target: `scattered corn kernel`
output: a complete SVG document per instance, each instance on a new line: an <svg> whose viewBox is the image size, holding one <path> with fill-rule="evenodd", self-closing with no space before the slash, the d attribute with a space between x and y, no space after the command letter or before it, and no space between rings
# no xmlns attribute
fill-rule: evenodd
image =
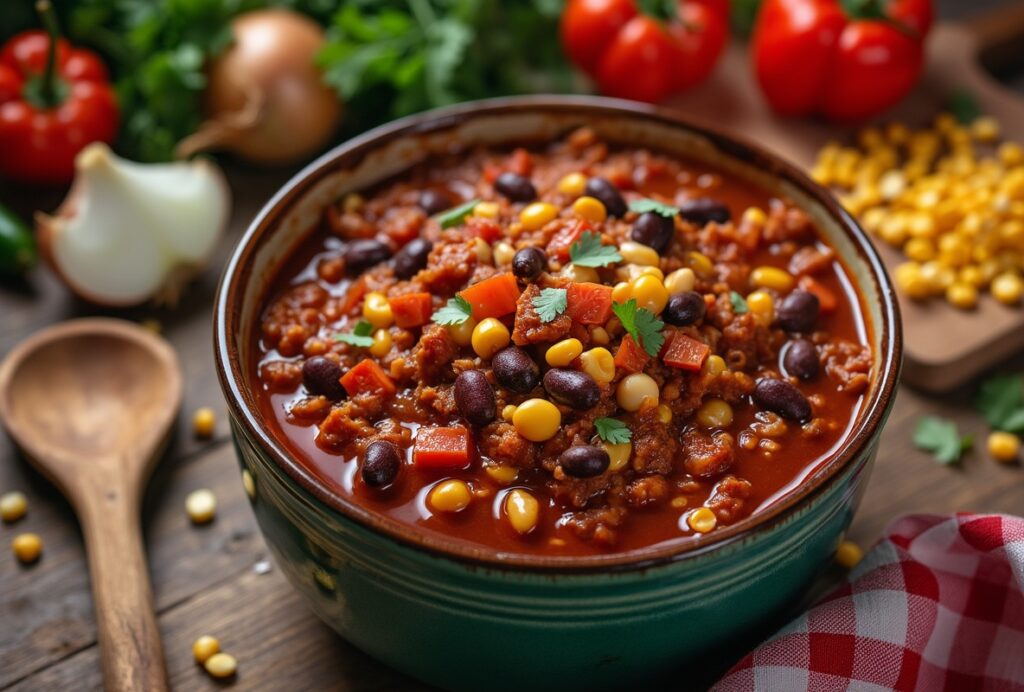
<svg viewBox="0 0 1024 692"><path fill-rule="evenodd" d="M987 438L987 445L988 453L996 460L1003 463L1010 463L1016 460L1020 451L1021 445L1021 441L1015 434L1002 431L992 431Z"/></svg>
<svg viewBox="0 0 1024 692"><path fill-rule="evenodd" d="M994 298L1000 302L1009 305L1019 303L1024 292L1024 281L1017 275L1010 273L998 274L992 281L991 286L991 291Z"/></svg>
<svg viewBox="0 0 1024 692"><path fill-rule="evenodd" d="M515 249L511 244L504 242L495 243L493 250L493 259L496 266L501 266L510 265L515 255Z"/></svg>
<svg viewBox="0 0 1024 692"><path fill-rule="evenodd" d="M497 218L500 212L500 208L498 204L494 202L482 201L477 204L473 209L472 215L477 217L493 219Z"/></svg>
<svg viewBox="0 0 1024 692"><path fill-rule="evenodd" d="M770 294L762 290L758 290L749 294L746 299L749 310L757 319L762 324L766 326L771 325L774 319L774 300Z"/></svg>
<svg viewBox="0 0 1024 692"><path fill-rule="evenodd" d="M678 496L673 498L670 502L671 506L676 509L681 509L685 508L688 504L688 499L684 496Z"/></svg>
<svg viewBox="0 0 1024 692"><path fill-rule="evenodd" d="M195 411L192 422L194 435L199 438L209 438L213 436L215 429L216 419L216 415L213 409L208 407L202 407Z"/></svg>
<svg viewBox="0 0 1024 692"><path fill-rule="evenodd" d="M518 469L514 467L505 465L491 465L484 468L489 477L500 485L508 485L515 481L518 475Z"/></svg>
<svg viewBox="0 0 1024 692"><path fill-rule="evenodd" d="M727 428L732 422L734 416L732 408L728 403L720 399L710 399L705 401L696 414L698 422L705 427L711 429Z"/></svg>
<svg viewBox="0 0 1024 692"><path fill-rule="evenodd" d="M581 196L573 204L572 209L574 214L582 219L595 223L599 223L605 221L607 217L607 212L602 202L595 198L588 196Z"/></svg>
<svg viewBox="0 0 1024 692"><path fill-rule="evenodd" d="M665 278L664 283L665 287L670 295L692 291L694 289L696 278L693 270L687 267L676 270L672 272Z"/></svg>
<svg viewBox="0 0 1024 692"><path fill-rule="evenodd" d="M524 229L528 231L536 230L542 227L557 216L559 211L557 207L552 204L543 202L535 202L528 205L520 212L519 219Z"/></svg>
<svg viewBox="0 0 1024 692"><path fill-rule="evenodd" d="M632 452L632 444L629 442L614 444L606 442L601 442L602 446L608 454L610 459L609 470L613 472L619 471L626 467Z"/></svg>
<svg viewBox="0 0 1024 692"><path fill-rule="evenodd" d="M657 408L658 415L659 419L663 424L668 425L672 421L673 415L672 411L667 404L659 404Z"/></svg>
<svg viewBox="0 0 1024 692"><path fill-rule="evenodd" d="M374 328L385 328L390 326L393 322L393 314L388 300L384 294L377 292L370 292L365 296L363 306L363 316Z"/></svg>
<svg viewBox="0 0 1024 692"><path fill-rule="evenodd" d="M474 239L474 250L480 265L488 265L492 264L493 256L493 252L490 245L486 241L478 237Z"/></svg>
<svg viewBox="0 0 1024 692"><path fill-rule="evenodd" d="M607 331L602 327L593 327L590 334L592 343L597 346L602 346L607 345L610 341L610 337Z"/></svg>
<svg viewBox="0 0 1024 692"><path fill-rule="evenodd" d="M24 533L16 536L12 542L12 549L17 559L24 564L30 564L36 562L39 558L43 548L43 544L41 539L37 534L31 533Z"/></svg>
<svg viewBox="0 0 1024 692"><path fill-rule="evenodd" d="M660 257L654 249L648 246L632 241L623 241L619 247L619 253L625 262L646 266L658 266L660 262Z"/></svg>
<svg viewBox="0 0 1024 692"><path fill-rule="evenodd" d="M632 292L632 285L628 282L620 282L613 287L612 296L613 303L626 303L630 299Z"/></svg>
<svg viewBox="0 0 1024 692"><path fill-rule="evenodd" d="M523 536L533 530L537 523L540 508L540 504L532 494L525 490L517 488L512 490L506 495L505 503L505 512L513 529Z"/></svg>
<svg viewBox="0 0 1024 692"><path fill-rule="evenodd" d="M710 259L702 253L694 251L688 252L688 258L690 266L694 272L703 276L710 276L714 270L714 266Z"/></svg>
<svg viewBox="0 0 1024 692"><path fill-rule="evenodd" d="M712 354L705 360L704 369L711 376L716 377L722 374L727 368L725 361L720 355Z"/></svg>
<svg viewBox="0 0 1024 692"><path fill-rule="evenodd" d="M564 277L575 282L596 283L600 283L600 278L595 268L581 266L570 263L564 267L560 274Z"/></svg>
<svg viewBox="0 0 1024 692"><path fill-rule="evenodd" d="M214 678L223 679L229 678L237 673L237 662L235 658L228 653L219 652L210 656L203 664L206 671Z"/></svg>
<svg viewBox="0 0 1024 692"><path fill-rule="evenodd" d="M574 360L581 355L583 349L582 344L577 338L569 338L558 342L549 347L545 355L545 359L550 366L555 367L566 367Z"/></svg>
<svg viewBox="0 0 1024 692"><path fill-rule="evenodd" d="M608 384L614 379L616 370L612 353L608 349L601 347L595 347L580 354L581 370L589 376L600 385Z"/></svg>
<svg viewBox="0 0 1024 692"><path fill-rule="evenodd" d="M631 297L635 299L638 307L646 309L655 314L659 314L664 310L669 298L669 293L662 282L658 277L650 275L642 275L632 282Z"/></svg>
<svg viewBox="0 0 1024 692"><path fill-rule="evenodd" d="M629 412L639 411L646 403L657 405L660 394L659 388L655 380L645 373L634 373L627 376L620 381L617 387L616 394L619 406Z"/></svg>
<svg viewBox="0 0 1024 692"><path fill-rule="evenodd" d="M433 487L429 493L428 500L431 507L437 511L454 513L463 510L470 504L472 497L469 487L465 482L455 479L449 479L440 482Z"/></svg>
<svg viewBox="0 0 1024 692"><path fill-rule="evenodd" d="M462 347L470 345L472 341L472 335L478 323L470 317L459 324L451 325L447 326L449 334L454 342L458 345Z"/></svg>
<svg viewBox="0 0 1024 692"><path fill-rule="evenodd" d="M247 469L242 469L241 476L243 487L248 497L252 500L256 498L256 484L255 479L251 472Z"/></svg>
<svg viewBox="0 0 1024 692"><path fill-rule="evenodd" d="M554 437L561 425L561 414L554 404L544 399L534 398L526 401L518 406L513 416L512 422L519 435L533 442L542 442Z"/></svg>
<svg viewBox="0 0 1024 692"><path fill-rule="evenodd" d="M510 404L505 406L502 410L502 418L505 420L510 422L517 408L518 407L514 405Z"/></svg>
<svg viewBox="0 0 1024 692"><path fill-rule="evenodd" d="M198 663L203 664L212 656L220 651L220 643L215 637L208 635L204 635L195 640L192 646L192 650L194 658Z"/></svg>
<svg viewBox="0 0 1024 692"><path fill-rule="evenodd" d="M566 175L558 182L557 187L558 191L569 196L577 197L583 194L587 181L587 177L583 174L579 172L574 172Z"/></svg>
<svg viewBox="0 0 1024 692"><path fill-rule="evenodd" d="M790 290L795 282L793 276L786 271L777 267L767 266L761 266L753 269L750 276L750 281L755 287L771 289L780 292L786 292Z"/></svg>
<svg viewBox="0 0 1024 692"><path fill-rule="evenodd" d="M207 489L200 489L192 492L186 497L185 506L186 512L190 519L195 524L204 524L212 521L216 513L216 497L213 492Z"/></svg>
<svg viewBox="0 0 1024 692"><path fill-rule="evenodd" d="M999 139L1000 133L1000 127L998 122L995 118L985 116L977 118L971 125L970 128L971 135L980 142L993 142Z"/></svg>
<svg viewBox="0 0 1024 692"><path fill-rule="evenodd" d="M378 358L382 358L391 350L393 340L389 329L377 329L373 335L373 342L369 349L371 355Z"/></svg>
<svg viewBox="0 0 1024 692"><path fill-rule="evenodd" d="M909 297L916 300L921 300L925 299L931 295L931 288L930 283L921 272L921 265L915 262L908 262L898 265L895 271L895 280L900 289Z"/></svg>
<svg viewBox="0 0 1024 692"><path fill-rule="evenodd" d="M717 518L713 511L706 507L701 507L693 510L687 517L687 522L691 529L699 533L707 533L713 530L717 524Z"/></svg>
<svg viewBox="0 0 1024 692"><path fill-rule="evenodd" d="M507 327L501 322L495 318L486 318L475 326L472 332L471 340L472 346L477 355L485 359L491 358L496 353L507 346L510 340L510 334Z"/></svg>
<svg viewBox="0 0 1024 692"><path fill-rule="evenodd" d="M974 308L977 304L978 298L978 293L976 288L972 285L960 282L955 282L948 287L946 293L946 297L949 302L958 308L966 310Z"/></svg>
<svg viewBox="0 0 1024 692"><path fill-rule="evenodd" d="M748 207L744 212L742 216L742 223L759 227L764 225L767 221L767 215L760 207Z"/></svg>
<svg viewBox="0 0 1024 692"><path fill-rule="evenodd" d="M0 519L5 523L13 523L24 517L27 512L28 504L26 496L22 492L12 491L3 494L0 498Z"/></svg>
<svg viewBox="0 0 1024 692"><path fill-rule="evenodd" d="M934 259L936 252L934 244L927 238L916 237L908 240L903 250L908 258L917 262L924 262Z"/></svg>
<svg viewBox="0 0 1024 692"><path fill-rule="evenodd" d="M855 543L844 539L837 548L834 558L837 564L847 569L851 569L859 563L863 557L863 550Z"/></svg>

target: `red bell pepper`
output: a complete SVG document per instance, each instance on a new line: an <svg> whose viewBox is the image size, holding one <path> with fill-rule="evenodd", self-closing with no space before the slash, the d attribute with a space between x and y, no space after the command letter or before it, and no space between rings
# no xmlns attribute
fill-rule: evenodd
<svg viewBox="0 0 1024 692"><path fill-rule="evenodd" d="M590 325L602 325L608 321L612 312L612 287L588 282L574 282L567 287L567 302L566 313L575 323Z"/></svg>
<svg viewBox="0 0 1024 692"><path fill-rule="evenodd" d="M392 380L377 363L370 359L365 359L354 366L340 378L340 382L348 394L353 397L360 394L376 393L386 397L394 395L396 391L396 386Z"/></svg>
<svg viewBox="0 0 1024 692"><path fill-rule="evenodd" d="M577 242L584 232L592 230L592 226L585 220L580 219L571 221L553 234L546 247L546 253L550 256L554 257L563 262L567 261L570 257L570 250L573 244Z"/></svg>
<svg viewBox="0 0 1024 692"><path fill-rule="evenodd" d="M516 311L517 301L521 292L515 278L512 273L503 273L484 280L471 286L459 292L460 296L470 303L472 307L472 318L479 321L489 317L500 317Z"/></svg>
<svg viewBox="0 0 1024 692"><path fill-rule="evenodd" d="M418 430L413 450L413 464L419 468L440 469L454 469L465 468L471 461L471 442L469 431L463 427L422 427Z"/></svg>
<svg viewBox="0 0 1024 692"><path fill-rule="evenodd" d="M94 52L72 47L59 37L53 10L48 3L42 13L48 31L26 31L11 38L0 51L0 176L32 183L61 184L70 182L74 176L74 160L79 151L93 141L112 143L117 133L119 116L115 95L104 66Z"/></svg>
<svg viewBox="0 0 1024 692"><path fill-rule="evenodd" d="M711 73L729 37L729 0L680 0L668 2L662 19L641 12L637 0L569 0L561 17L561 36L564 49L572 61L596 80L602 92L607 95L655 103L699 83Z"/></svg>
<svg viewBox="0 0 1024 692"><path fill-rule="evenodd" d="M765 0L760 9L751 42L755 71L763 93L773 109L784 115L821 114L838 121L860 120L878 114L898 102L916 83L922 71L924 55L924 40L933 20L932 0Z"/></svg>
<svg viewBox="0 0 1024 692"><path fill-rule="evenodd" d="M810 276L805 276L800 279L798 284L800 288L813 294L818 298L821 312L826 313L835 311L838 305L838 300L834 292L826 286Z"/></svg>
<svg viewBox="0 0 1024 692"><path fill-rule="evenodd" d="M676 332L664 350L662 358L666 364L680 369L692 371L699 371L702 367L710 352L708 345L681 332Z"/></svg>
<svg viewBox="0 0 1024 692"><path fill-rule="evenodd" d="M614 363L617 368L633 373L642 371L650 357L644 349L629 335L624 335L614 357Z"/></svg>
<svg viewBox="0 0 1024 692"><path fill-rule="evenodd" d="M430 293L422 292L402 295L390 299L389 303L396 326L405 329L419 327L429 322L432 314L432 297Z"/></svg>

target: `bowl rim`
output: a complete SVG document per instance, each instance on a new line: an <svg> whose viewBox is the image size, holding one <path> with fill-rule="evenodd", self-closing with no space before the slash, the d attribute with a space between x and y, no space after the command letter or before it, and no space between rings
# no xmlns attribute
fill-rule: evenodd
<svg viewBox="0 0 1024 692"><path fill-rule="evenodd" d="M869 447L891 409L902 363L902 337L899 310L893 287L879 257L864 231L831 194L783 158L739 137L691 121L678 112L642 103L594 96L534 95L478 100L432 110L387 123L337 145L299 171L261 208L237 243L219 281L215 303L213 338L218 379L233 417L275 465L320 504L373 533L410 548L472 566L502 571L569 573L636 571L695 557L764 534L820 494ZM631 550L591 556L550 556L506 553L434 536L366 508L327 488L293 456L260 422L245 404L242 387L249 373L228 335L240 326L243 285L249 277L256 246L291 205L328 174L340 168L353 166L378 147L404 137L448 131L478 117L529 112L625 117L683 129L711 142L715 149L786 180L820 205L852 241L857 257L867 266L881 311L880 325L865 317L879 336L879 378L874 397L866 402L860 423L848 432L845 446L801 485L763 510L721 530L678 543L668 542Z"/></svg>

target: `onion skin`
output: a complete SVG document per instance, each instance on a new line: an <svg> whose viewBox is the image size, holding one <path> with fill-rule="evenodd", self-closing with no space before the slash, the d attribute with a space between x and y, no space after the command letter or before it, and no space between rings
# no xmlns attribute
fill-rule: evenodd
<svg viewBox="0 0 1024 692"><path fill-rule="evenodd" d="M322 28L310 18L286 9L268 9L244 13L232 21L233 44L212 62L208 70L208 83L204 96L204 107L208 118L195 133L179 143L177 154L184 158L200 151L217 150L230 152L250 162L263 165L284 165L304 160L317 153L328 143L340 123L342 107L336 93L325 84L316 63L316 56L326 40Z"/></svg>

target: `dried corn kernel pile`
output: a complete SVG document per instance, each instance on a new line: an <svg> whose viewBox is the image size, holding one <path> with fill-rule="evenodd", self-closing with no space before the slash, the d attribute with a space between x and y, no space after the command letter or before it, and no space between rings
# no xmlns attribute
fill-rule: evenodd
<svg viewBox="0 0 1024 692"><path fill-rule="evenodd" d="M930 129L912 130L897 122L883 128L867 128L859 134L857 148L830 143L820 151L811 175L817 182L841 190L840 200L870 234L901 250L908 260L895 270L895 281L904 294L918 301L941 295L958 308L970 309L976 306L980 291L988 290L1002 304L1017 305L1024 291L1024 150L1017 142L1000 142L1000 125L991 117L982 117L965 127L949 114L941 114Z"/></svg>

